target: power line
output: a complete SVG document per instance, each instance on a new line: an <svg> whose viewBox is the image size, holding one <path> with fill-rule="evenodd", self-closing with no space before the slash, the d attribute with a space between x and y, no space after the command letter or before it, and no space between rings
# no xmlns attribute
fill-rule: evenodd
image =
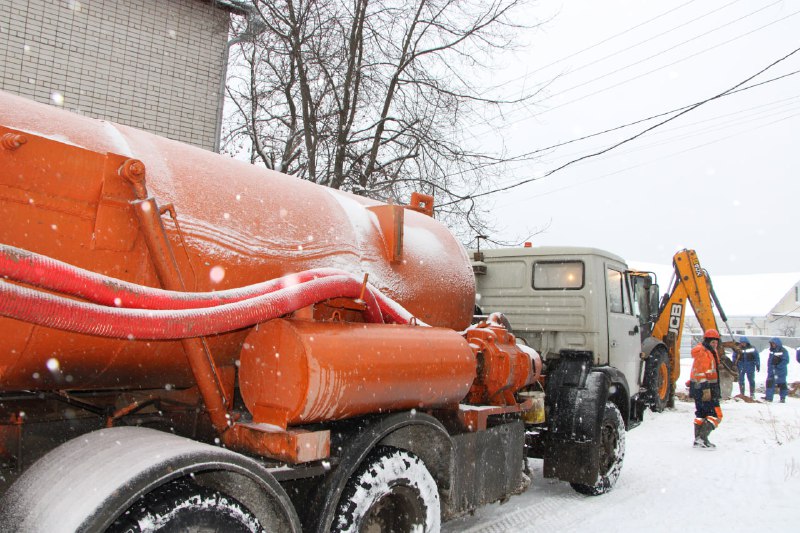
<svg viewBox="0 0 800 533"><path fill-rule="evenodd" d="M619 68L613 71L574 86L565 89L559 92L536 101L533 105L536 105L606 77L612 74L622 71L667 52L689 42L707 35L722 28L739 21L781 2L783 0L778 0L755 11L708 31L646 58ZM577 102L605 91L628 83L701 54L750 34L753 32L748 32L733 39L707 49L695 54L690 55L671 63L625 80L621 82L547 109L537 112L531 112L530 115L523 116L511 122L507 122L506 126L514 124L528 118L532 118L570 104ZM728 7L740 0L736 0L659 34L633 45L626 50L618 51L597 61L585 64L565 74L569 75L591 64L595 64L608 58L650 41L694 22ZM491 117L476 122L473 126L486 125L500 119L507 113L500 112ZM542 70L562 60L560 60L510 81L517 81ZM541 84L542 90L554 80ZM524 109L531 104L524 102L520 108ZM779 19L767 25L768 26L785 19ZM507 82L495 87L498 88L506 85L511 82ZM659 16L637 26L636 27L646 24ZM763 26L752 31L757 31L767 26ZM472 139L480 135L473 133ZM584 51L593 47L589 46ZM625 34L627 31L617 35Z"/></svg>
<svg viewBox="0 0 800 533"><path fill-rule="evenodd" d="M496 89L527 78L550 67L588 51L646 25L686 6L694 2L696 0L691 0L676 7L620 32L582 49L569 55L565 56L550 63L518 77L500 84L492 89ZM734 0L720 8L690 21L685 24L691 23L712 13L736 3L741 0Z"/></svg>
<svg viewBox="0 0 800 533"><path fill-rule="evenodd" d="M561 147L623 129L674 113L688 109L698 103L691 104L653 115L627 123L566 141L561 142L501 160L494 160L475 166L473 170L484 169L499 165L504 165L510 162L518 162L533 161L539 158L535 155ZM772 83L800 73L800 69L737 89L724 94L723 98ZM800 97L796 96L776 101L747 109L749 110ZM443 176L445 178L455 176L462 172L454 172ZM500 179L500 183L513 180L513 175L506 180ZM722 117L739 113L735 112L720 116ZM540 180L542 175L535 178ZM574 151L570 156L576 155ZM666 131L672 131L676 128ZM688 126L684 125L679 128Z"/></svg>
<svg viewBox="0 0 800 533"><path fill-rule="evenodd" d="M639 168L692 151L696 150L754 131L795 117L800 116L800 113L796 113L757 127L750 130L733 134L668 154L639 164L633 165L575 183L541 193L527 196L523 199L528 200L545 196L581 185L610 177L632 170Z"/></svg>
<svg viewBox="0 0 800 533"><path fill-rule="evenodd" d="M694 104L672 116L606 148L594 153L588 154L563 164L549 171L542 176L525 179L510 185L479 193L465 196L439 205L439 207L450 205L462 200L471 200L515 188L525 184L545 178L567 167L584 160L601 155L636 139L653 130L682 116L707 103L724 97L798 52L800 48L796 49L770 64L766 67L721 93Z"/></svg>
<svg viewBox="0 0 800 533"><path fill-rule="evenodd" d="M730 39L662 66L656 68L606 87L560 104L538 112L526 117L521 117L516 120L506 123L507 126L530 118L534 118L571 104L575 103L631 82L684 61L698 56L747 36L751 34L783 21L800 13L800 9L788 15Z"/></svg>
<svg viewBox="0 0 800 533"><path fill-rule="evenodd" d="M688 109L698 104L696 101L695 103L676 108L603 130L527 152L514 156L503 161L494 161L481 166L478 168L485 168L506 163L512 161L520 162L534 159L532 156L557 148L620 130ZM800 69L792 72L737 89L727 93L722 97L726 97L784 79L790 76L800 74ZM450 177L457 174L456 173L445 175L445 177Z"/></svg>
<svg viewBox="0 0 800 533"><path fill-rule="evenodd" d="M535 103L537 104L590 84L645 62L662 55L684 45L706 36L719 30L748 18L783 1L784 0L776 0L776 1L731 21L718 26L698 35L692 37L670 47L649 56L606 73L563 90L556 94L544 98ZM594 63L588 63L575 70L579 70ZM669 32L665 32L653 37L654 38ZM601 61L611 56L598 60Z"/></svg>
<svg viewBox="0 0 800 533"><path fill-rule="evenodd" d="M789 100L797 100L800 95L796 95L779 101L733 112L670 128L652 132L655 142L636 146L622 151L618 155L624 155L661 146L700 135L722 131L754 122L761 121L794 111L798 108L798 102L791 102L771 109L756 113L752 113L748 116L732 118L720 122L720 119L731 117ZM655 139L658 135L671 133L704 124L709 125L689 132L680 133L667 138ZM560 157L565 158L573 158L582 152L573 152ZM780 109L783 107L789 107L789 109Z"/></svg>

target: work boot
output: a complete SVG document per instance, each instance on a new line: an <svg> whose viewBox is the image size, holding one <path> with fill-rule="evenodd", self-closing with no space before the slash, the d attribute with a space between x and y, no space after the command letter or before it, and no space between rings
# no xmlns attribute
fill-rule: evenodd
<svg viewBox="0 0 800 533"><path fill-rule="evenodd" d="M698 424L694 424L694 439L693 446L696 448L705 448L706 446L703 440L702 435L702 425Z"/></svg>
<svg viewBox="0 0 800 533"><path fill-rule="evenodd" d="M707 439L709 435L715 428L714 424L708 420L705 420L702 425L700 434L704 445L707 448L716 448L716 445L712 443Z"/></svg>

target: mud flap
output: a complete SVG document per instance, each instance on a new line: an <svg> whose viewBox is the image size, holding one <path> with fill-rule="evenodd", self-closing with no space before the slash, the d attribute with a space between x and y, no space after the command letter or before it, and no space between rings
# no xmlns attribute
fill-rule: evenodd
<svg viewBox="0 0 800 533"><path fill-rule="evenodd" d="M456 469L453 476L454 484L453 507L449 512L449 516L457 516L483 505L504 499L511 495L520 493L528 487L529 479L523 474L524 454L524 424L520 421L499 424L484 431L454 435L454 465Z"/></svg>
<svg viewBox="0 0 800 533"><path fill-rule="evenodd" d="M612 382L607 373L593 371L589 357L576 354L564 358L548 377L546 399L549 421L544 453L543 475L547 478L557 478L571 483L594 484L600 471L598 447L603 415Z"/></svg>

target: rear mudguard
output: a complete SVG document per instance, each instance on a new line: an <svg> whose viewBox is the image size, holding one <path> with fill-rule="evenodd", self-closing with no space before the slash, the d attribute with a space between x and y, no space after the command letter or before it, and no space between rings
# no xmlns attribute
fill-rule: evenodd
<svg viewBox="0 0 800 533"><path fill-rule="evenodd" d="M598 476L600 468L597 449L606 402L611 401L617 406L627 426L630 415L630 397L628 385L624 375L615 368L606 366L593 367L591 354L587 352L562 352L562 356L556 366L549 370L546 387L546 404L548 424L545 435L544 458L544 477L556 478L573 483L593 484Z"/></svg>
<svg viewBox="0 0 800 533"><path fill-rule="evenodd" d="M530 480L523 474L524 458L524 424L518 420L494 421L486 430L474 432L449 432L441 421L425 413L414 411L362 417L332 424L331 448L334 453L336 466L321 479L310 479L305 487L290 486L287 491L298 509L304 532L327 533L332 529L338 504L349 479L372 450L377 446L389 446L409 451L420 458L436 482L439 491L442 519L447 520L467 513L478 507L521 492L528 486Z"/></svg>

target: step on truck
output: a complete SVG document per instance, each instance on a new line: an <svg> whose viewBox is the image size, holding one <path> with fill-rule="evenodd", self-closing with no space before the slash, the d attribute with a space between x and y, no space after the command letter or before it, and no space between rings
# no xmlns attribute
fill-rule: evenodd
<svg viewBox="0 0 800 533"><path fill-rule="evenodd" d="M499 314L471 326L476 288L468 254L433 216L433 198L415 193L409 205L386 204L327 188L126 127L96 120L0 92L0 399L0 532L132 532L166 530L273 531L438 531L441 522L525 490L529 482L526 458L543 451L551 474L590 494L606 492L618 477L624 450L624 428L632 413L622 371L590 364L583 350L564 352L563 363L544 374L538 352L517 342Z"/></svg>

